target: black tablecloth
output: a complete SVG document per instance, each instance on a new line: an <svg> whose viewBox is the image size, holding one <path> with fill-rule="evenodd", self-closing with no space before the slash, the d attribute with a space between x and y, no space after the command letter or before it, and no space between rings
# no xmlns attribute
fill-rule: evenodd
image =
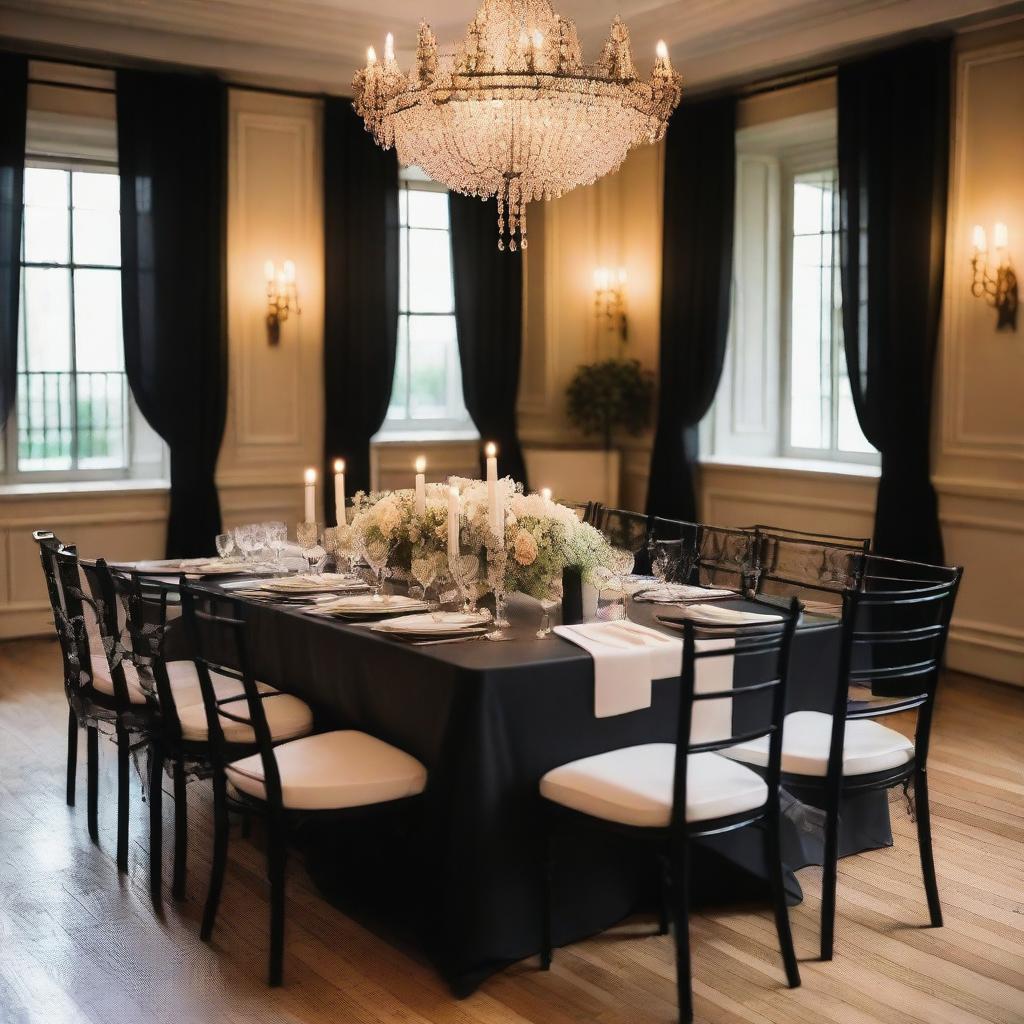
<svg viewBox="0 0 1024 1024"><path fill-rule="evenodd" d="M414 647L358 626L308 616L293 607L247 603L252 662L260 679L299 694L314 706L320 726L360 728L409 752L428 766L429 781L420 815L404 845L402 860L377 882L383 889L402 880L409 910L415 908L421 942L457 995L468 994L495 969L538 952L540 931L538 864L539 779L546 771L574 759L632 744L675 741L679 681L655 680L651 708L615 717L594 718L593 662L587 652L557 637L534 638L540 606L524 598L511 602L514 640ZM587 836L560 836L556 850L553 937L560 945L606 928L642 906L653 907L655 870L648 851L634 849L618 837ZM753 827L703 841L692 872L697 903L764 897L760 833ZM794 641L788 708L829 711L837 664L839 629L833 622L808 617ZM892 844L885 794L871 794L844 805L842 853ZM365 899L368 881L363 872L341 864L336 851L360 840L350 834L338 848L321 838L307 848L307 865L328 896L345 901L346 887ZM791 870L821 860L820 838L807 832L807 814L796 813L784 829L787 865ZM656 606L632 604L630 614L636 621L653 624ZM787 887L794 903L802 894L792 874ZM735 685L742 685L741 667L752 659L739 659Z"/></svg>

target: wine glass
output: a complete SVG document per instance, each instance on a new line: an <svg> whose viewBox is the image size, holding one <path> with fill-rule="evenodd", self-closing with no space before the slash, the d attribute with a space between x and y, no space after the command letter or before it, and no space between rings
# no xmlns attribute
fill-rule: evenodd
<svg viewBox="0 0 1024 1024"><path fill-rule="evenodd" d="M418 585L410 589L410 596L419 596L422 600L427 600L427 594L438 574L438 562L434 553L411 558L411 573Z"/></svg>
<svg viewBox="0 0 1024 1024"><path fill-rule="evenodd" d="M662 585L666 585L674 576L679 560L678 543L659 541L653 541L651 547L651 565L654 575L658 578Z"/></svg>
<svg viewBox="0 0 1024 1024"><path fill-rule="evenodd" d="M475 555L450 554L448 560L449 570L461 597L463 601L463 612L476 611L476 589L475 585L478 579L479 567L479 558Z"/></svg>
<svg viewBox="0 0 1024 1024"><path fill-rule="evenodd" d="M510 624L506 614L506 573L508 554L502 539L493 535L488 542L486 574L487 582L495 598L495 632L498 636Z"/></svg>
<svg viewBox="0 0 1024 1024"><path fill-rule="evenodd" d="M310 567L310 574L315 574L317 564L324 551L319 545L320 525L314 522L299 522L296 527L296 539Z"/></svg>
<svg viewBox="0 0 1024 1024"><path fill-rule="evenodd" d="M218 534L215 539L216 549L220 558L226 560L235 553L236 547L235 538L232 533L228 533Z"/></svg>
<svg viewBox="0 0 1024 1024"><path fill-rule="evenodd" d="M362 556L373 572L372 597L373 601L381 603L384 599L381 594L383 583L383 572L391 555L393 548L393 543L388 539L378 535L374 536L368 535L363 537L360 546Z"/></svg>
<svg viewBox="0 0 1024 1024"><path fill-rule="evenodd" d="M536 633L537 639L543 639L550 636L552 632L550 612L561 603L562 595L562 581L557 578L552 578L547 581L543 594L537 599L541 605L542 613L539 627Z"/></svg>
<svg viewBox="0 0 1024 1024"><path fill-rule="evenodd" d="M274 562L277 567L281 568L282 553L287 542L287 525L281 521L272 521L264 524L264 532L267 545L274 554Z"/></svg>

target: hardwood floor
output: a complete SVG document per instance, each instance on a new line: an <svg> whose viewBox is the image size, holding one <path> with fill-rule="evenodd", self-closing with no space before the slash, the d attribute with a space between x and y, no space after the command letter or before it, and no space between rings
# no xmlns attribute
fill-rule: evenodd
<svg viewBox="0 0 1024 1024"><path fill-rule="evenodd" d="M163 922L154 917L148 898L145 807L133 802L130 874L119 877L114 863L115 759L112 745L101 743L101 846L90 845L86 828L84 766L79 776L79 807L64 803L66 716L56 645L48 640L0 643L0 1023L5 1024L122 1024L319 1024L327 1021L366 1024L637 1024L676 1020L672 940L651 935L652 920L636 919L593 939L559 950L549 975L532 959L509 967L467 1000L455 1001L423 958L349 919L317 896L296 857L291 858L285 987L265 988L266 896L262 849L233 832L227 880L213 944L199 942L198 924L209 865L209 785L190 784L189 898L179 905L167 898ZM930 767L935 852L946 927L928 930L914 828L900 802L892 805L896 846L841 861L835 961L816 963L820 870L801 871L806 901L791 914L804 985L793 992L784 987L771 918L766 907L698 914L692 924L697 1018L718 1023L820 1024L1024 1022L1024 692L951 673L940 694ZM165 800L168 887L172 798Z"/></svg>

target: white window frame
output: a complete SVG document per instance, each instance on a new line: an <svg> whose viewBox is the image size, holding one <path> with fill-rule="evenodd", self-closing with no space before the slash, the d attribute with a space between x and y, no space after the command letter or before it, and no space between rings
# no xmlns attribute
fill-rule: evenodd
<svg viewBox="0 0 1024 1024"><path fill-rule="evenodd" d="M787 460L794 466L818 464L846 464L852 470L879 466L880 454L839 451L837 429L832 429L831 448L807 448L790 445L791 293L793 247L793 188L796 175L836 168L836 113L834 109L804 114L738 131L735 239L731 314L726 356L718 392L701 430L701 452L706 461ZM839 359L846 359L840 332L833 335L833 357L831 361L832 421L837 424Z"/></svg>
<svg viewBox="0 0 1024 1024"><path fill-rule="evenodd" d="M29 119L29 146L26 153L26 167L46 167L74 171L118 173L115 152L110 145L115 136L102 116L81 116L76 104L83 94L73 87L30 86ZM166 480L169 472L166 446L145 420L133 398L126 377L125 447L128 465L117 467L56 470L21 470L18 464L18 402L17 397L5 425L0 425L0 486L30 487L37 484L45 488L61 482L75 483ZM41 89L46 93L46 109L42 112L33 108L33 89ZM19 283L19 305L24 304L23 283ZM75 156L71 151L79 145L84 152ZM68 112L62 113L60 107L66 98ZM70 312L73 325L74 308Z"/></svg>
<svg viewBox="0 0 1024 1024"><path fill-rule="evenodd" d="M375 440L382 441L401 439L410 435L426 439L453 440L476 438L478 434L468 412L463 417L433 418L418 418L410 417L386 419ZM399 188L405 191L428 191L448 195L447 187L428 178L419 168L409 167L400 169ZM408 309L408 272L405 279L406 294L399 297L398 336L400 340L404 319L408 338L408 319L412 316L453 316L455 313L414 313ZM408 269L409 263L408 241L409 235L407 230L404 234L406 248L399 257ZM449 378L446 383L449 389L449 403L452 398L452 390L457 384ZM461 367L458 367L457 386L461 388ZM406 359L407 374L411 368L411 360ZM396 348L396 365L400 354ZM456 346L456 361L459 352ZM450 221L448 232L450 240Z"/></svg>

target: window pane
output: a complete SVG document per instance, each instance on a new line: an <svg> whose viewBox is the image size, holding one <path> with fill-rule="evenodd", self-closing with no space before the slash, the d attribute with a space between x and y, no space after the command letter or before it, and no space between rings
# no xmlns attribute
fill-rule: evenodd
<svg viewBox="0 0 1024 1024"><path fill-rule="evenodd" d="M43 268L27 267L23 269L25 350L26 362L20 369L32 371L59 370L71 370L70 273L66 268Z"/></svg>
<svg viewBox="0 0 1024 1024"><path fill-rule="evenodd" d="M74 290L76 354L76 366L79 371L122 371L124 366L121 315L121 276L119 270L105 270L83 269L74 272Z"/></svg>
<svg viewBox="0 0 1024 1024"><path fill-rule="evenodd" d="M74 172L72 178L72 191L73 205L76 209L99 210L118 213L120 200L119 189L119 175L111 173Z"/></svg>
<svg viewBox="0 0 1024 1024"><path fill-rule="evenodd" d="M405 420L408 415L408 390L407 386L408 376L408 316L399 315L395 370L390 403L387 415L387 420Z"/></svg>
<svg viewBox="0 0 1024 1024"><path fill-rule="evenodd" d="M410 311L423 313L434 312L447 313L453 311L452 273L451 268L450 239L449 232L409 229L409 293Z"/></svg>
<svg viewBox="0 0 1024 1024"><path fill-rule="evenodd" d="M409 267L408 232L407 228L400 228L399 258L400 262L399 297L399 311L404 312L409 312Z"/></svg>
<svg viewBox="0 0 1024 1024"><path fill-rule="evenodd" d="M823 381L828 378L822 360L821 317L821 272L818 262L819 247L817 235L793 239L790 371L790 444L795 447L821 448L828 445L822 429Z"/></svg>
<svg viewBox="0 0 1024 1024"><path fill-rule="evenodd" d="M64 209L69 206L69 195L68 186L69 172L64 170L33 167L26 167L24 174L24 203L31 206Z"/></svg>
<svg viewBox="0 0 1024 1024"><path fill-rule="evenodd" d="M71 388L72 374L65 372L28 372L19 374L17 406L18 442L18 469L24 471L55 471L71 469L72 464L72 433Z"/></svg>
<svg viewBox="0 0 1024 1024"><path fill-rule="evenodd" d="M120 226L119 215L116 211L82 210L76 208L73 212L74 245L74 261L79 264L94 264L112 266L120 266Z"/></svg>
<svg viewBox="0 0 1024 1024"><path fill-rule="evenodd" d="M409 323L410 371L409 376L409 405L411 417L419 419L445 418L449 415L448 402L448 375L451 371L450 358L455 337L455 321L453 316L410 316Z"/></svg>
<svg viewBox="0 0 1024 1024"><path fill-rule="evenodd" d="M125 420L126 392L125 375L119 372L107 373L79 371L76 375L77 397L77 420L78 466L82 469L119 468L127 464Z"/></svg>
<svg viewBox="0 0 1024 1024"><path fill-rule="evenodd" d="M408 200L408 224L413 227L444 229L449 229L449 204L447 192L412 189L406 189Z"/></svg>
<svg viewBox="0 0 1024 1024"><path fill-rule="evenodd" d="M863 434L855 411L849 379L844 370L839 377L838 390L838 447L840 451L854 453L871 453L876 451Z"/></svg>
<svg viewBox="0 0 1024 1024"><path fill-rule="evenodd" d="M24 258L27 263L67 263L69 258L68 211L66 207L62 208L34 207L26 205L24 211Z"/></svg>
<svg viewBox="0 0 1024 1024"><path fill-rule="evenodd" d="M399 223L402 227L408 225L408 188L402 187L399 191Z"/></svg>

